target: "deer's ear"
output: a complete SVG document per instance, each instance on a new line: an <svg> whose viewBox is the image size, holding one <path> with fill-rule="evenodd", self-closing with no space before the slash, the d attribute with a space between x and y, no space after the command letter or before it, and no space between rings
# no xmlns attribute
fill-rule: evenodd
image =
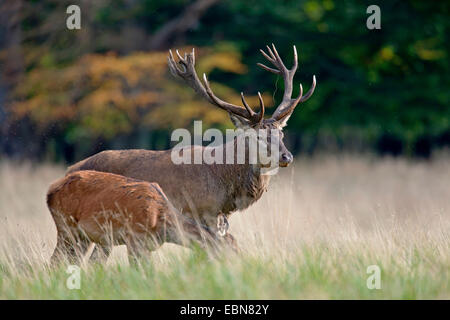
<svg viewBox="0 0 450 320"><path fill-rule="evenodd" d="M243 129L247 129L250 128L250 122L246 119L237 115L230 113L229 114L230 118L232 122L235 126L237 128Z"/></svg>

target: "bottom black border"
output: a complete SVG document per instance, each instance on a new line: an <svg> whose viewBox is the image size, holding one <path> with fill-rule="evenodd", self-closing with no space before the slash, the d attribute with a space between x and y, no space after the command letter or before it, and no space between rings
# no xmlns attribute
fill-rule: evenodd
<svg viewBox="0 0 450 320"><path fill-rule="evenodd" d="M342 315L348 318L354 318L363 319L369 317L383 318L387 316L397 315L403 318L411 316L417 317L422 310L428 318L437 312L442 312L440 318L446 318L450 309L450 300L425 300L421 301L403 300L347 300L343 301L331 300L8 300L4 300L0 302L1 313L12 311L11 315L18 316L23 312L39 315L57 315L60 319L68 316L83 319L95 317L143 317L147 319L156 319L158 315L162 315L162 319L243 319L247 318L258 319L298 319L302 318L309 319L313 317Z"/></svg>

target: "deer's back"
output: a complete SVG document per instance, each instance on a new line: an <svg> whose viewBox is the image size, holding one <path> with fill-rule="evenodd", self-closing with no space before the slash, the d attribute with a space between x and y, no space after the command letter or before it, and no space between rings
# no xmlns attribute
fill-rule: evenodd
<svg viewBox="0 0 450 320"><path fill-rule="evenodd" d="M201 215L221 212L228 197L228 193L231 189L228 183L222 179L218 179L218 169L216 165L174 164L171 158L171 150L160 151L144 150L108 150L96 154L69 167L68 174L80 170L94 170L113 173L141 180L158 183L175 207L183 212L196 212Z"/></svg>

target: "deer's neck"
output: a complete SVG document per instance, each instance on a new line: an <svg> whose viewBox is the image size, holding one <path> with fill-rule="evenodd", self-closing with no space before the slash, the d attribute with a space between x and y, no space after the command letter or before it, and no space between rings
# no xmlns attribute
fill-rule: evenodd
<svg viewBox="0 0 450 320"><path fill-rule="evenodd" d="M223 210L225 214L245 209L258 200L267 189L270 179L270 175L262 175L261 168L256 164L243 163L245 164L225 164L219 166L219 174L223 184L227 191L228 196ZM226 148L226 144L224 144L224 148Z"/></svg>

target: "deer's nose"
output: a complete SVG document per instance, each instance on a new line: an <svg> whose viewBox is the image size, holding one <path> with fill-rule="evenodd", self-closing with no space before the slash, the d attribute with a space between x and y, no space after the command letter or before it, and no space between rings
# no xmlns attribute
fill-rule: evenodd
<svg viewBox="0 0 450 320"><path fill-rule="evenodd" d="M293 160L293 157L291 153L289 152L285 153L283 153L281 157L281 162L286 165L290 164Z"/></svg>

